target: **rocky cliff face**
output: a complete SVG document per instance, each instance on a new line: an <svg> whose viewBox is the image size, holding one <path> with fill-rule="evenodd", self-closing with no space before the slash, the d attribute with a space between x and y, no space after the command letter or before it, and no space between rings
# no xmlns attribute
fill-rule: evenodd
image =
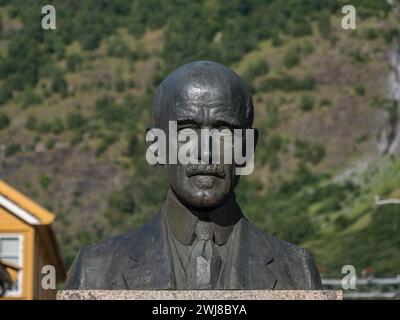
<svg viewBox="0 0 400 320"><path fill-rule="evenodd" d="M400 48L398 47L391 51L390 56L390 69L388 79L389 98L394 100L395 106L390 111L388 120L386 126L383 131L381 140L379 144L379 149L382 155L400 155L400 86Z"/></svg>

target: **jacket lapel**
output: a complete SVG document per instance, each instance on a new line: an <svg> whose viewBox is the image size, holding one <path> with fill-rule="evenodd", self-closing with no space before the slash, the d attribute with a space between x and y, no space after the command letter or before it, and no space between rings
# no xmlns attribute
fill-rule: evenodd
<svg viewBox="0 0 400 320"><path fill-rule="evenodd" d="M134 240L135 244L131 243L131 247L127 253L128 261L123 271L123 277L128 289L173 289L175 286L175 282L171 264L171 260L163 216L160 211L153 220L139 231Z"/></svg>
<svg viewBox="0 0 400 320"><path fill-rule="evenodd" d="M233 265L230 277L231 286L241 289L267 289L271 290L275 288L277 284L277 279L273 271L273 267L274 259L273 252L266 242L260 230L251 225L244 217L239 223L238 238L235 242L238 244L238 249L234 250L232 264Z"/></svg>
<svg viewBox="0 0 400 320"><path fill-rule="evenodd" d="M132 238L127 241L126 250L121 258L113 264L122 271L122 281L114 280L116 285L110 285L116 289L169 289L176 289L174 273L172 266L172 260L168 243L164 218L161 210L149 223L136 232ZM273 270L274 260L273 252L260 231L249 223L246 219L242 218L238 223L238 230L234 233L235 239L232 247L230 269L224 278L224 289L274 289L279 285Z"/></svg>

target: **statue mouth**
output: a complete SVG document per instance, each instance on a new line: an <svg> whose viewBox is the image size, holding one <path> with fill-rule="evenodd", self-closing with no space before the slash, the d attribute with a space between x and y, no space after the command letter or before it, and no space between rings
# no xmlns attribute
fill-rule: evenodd
<svg viewBox="0 0 400 320"><path fill-rule="evenodd" d="M215 176L220 178L224 178L225 176L225 171L223 166L222 165L214 164L189 164L186 169L186 173L187 177L200 176Z"/></svg>

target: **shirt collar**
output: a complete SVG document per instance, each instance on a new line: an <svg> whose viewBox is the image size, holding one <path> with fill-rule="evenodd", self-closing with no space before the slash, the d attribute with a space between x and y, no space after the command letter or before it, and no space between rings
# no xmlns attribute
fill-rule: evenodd
<svg viewBox="0 0 400 320"><path fill-rule="evenodd" d="M194 233L199 217L190 211L176 196L173 191L170 190L163 208L164 213L166 217L168 228L179 242L185 245L189 245L194 238ZM210 218L214 233L214 240L217 245L224 245L228 240L236 223L241 219L242 213L235 199L235 195L233 193L222 205L215 209Z"/></svg>

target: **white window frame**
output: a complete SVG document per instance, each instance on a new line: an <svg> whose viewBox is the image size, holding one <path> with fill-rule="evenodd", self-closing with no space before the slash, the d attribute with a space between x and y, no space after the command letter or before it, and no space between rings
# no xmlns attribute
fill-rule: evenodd
<svg viewBox="0 0 400 320"><path fill-rule="evenodd" d="M18 290L7 290L4 296L5 297L21 297L23 293L23 277L24 255L24 237L22 234L16 233L6 233L2 232L4 233L0 233L0 239L5 238L18 238L19 240L19 248L18 252L20 261L18 266L20 269L18 272L18 280L19 286Z"/></svg>

